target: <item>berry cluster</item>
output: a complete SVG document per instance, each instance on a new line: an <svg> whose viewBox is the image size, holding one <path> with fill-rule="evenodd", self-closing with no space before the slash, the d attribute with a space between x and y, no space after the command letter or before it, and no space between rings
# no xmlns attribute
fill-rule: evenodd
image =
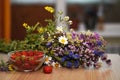
<svg viewBox="0 0 120 80"><path fill-rule="evenodd" d="M44 59L44 53L43 52L35 51L18 51L9 53L10 55L10 62L13 64L14 68L20 71L29 70L34 71L32 70L36 70L36 67L41 64L42 64L42 63Z"/></svg>

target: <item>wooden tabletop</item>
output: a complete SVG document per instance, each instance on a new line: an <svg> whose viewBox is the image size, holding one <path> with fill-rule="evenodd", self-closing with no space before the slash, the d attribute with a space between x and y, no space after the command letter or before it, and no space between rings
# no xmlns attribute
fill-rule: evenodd
<svg viewBox="0 0 120 80"><path fill-rule="evenodd" d="M53 69L53 72L51 74L47 74L43 73L42 69L39 70L35 72L27 72L29 73L21 72L14 71L10 72L0 72L0 80L120 80L120 56L117 54L108 54L108 56L112 61L112 65L111 67L107 67L104 63L100 69L75 69L59 68ZM1 58L7 60L7 55L1 54L0 55L0 60Z"/></svg>

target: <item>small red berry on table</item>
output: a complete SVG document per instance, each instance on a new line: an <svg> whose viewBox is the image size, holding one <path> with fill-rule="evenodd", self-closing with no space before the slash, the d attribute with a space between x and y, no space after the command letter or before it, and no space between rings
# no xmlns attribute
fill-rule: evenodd
<svg viewBox="0 0 120 80"><path fill-rule="evenodd" d="M51 66L44 66L43 68L43 72L48 74L51 73L52 73L53 67Z"/></svg>

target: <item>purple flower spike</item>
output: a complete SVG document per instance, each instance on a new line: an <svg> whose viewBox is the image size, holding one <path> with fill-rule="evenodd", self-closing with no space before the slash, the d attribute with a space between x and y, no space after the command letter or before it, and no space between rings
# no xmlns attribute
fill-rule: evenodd
<svg viewBox="0 0 120 80"><path fill-rule="evenodd" d="M68 56L71 58L73 57L74 53L73 52L69 52Z"/></svg>
<svg viewBox="0 0 120 80"><path fill-rule="evenodd" d="M72 39L76 39L74 38L76 37L74 33L72 33Z"/></svg>
<svg viewBox="0 0 120 80"><path fill-rule="evenodd" d="M95 50L93 53L96 55L101 56L105 53L100 51Z"/></svg>
<svg viewBox="0 0 120 80"><path fill-rule="evenodd" d="M100 35L98 33L94 32L94 35L96 39L100 38Z"/></svg>
<svg viewBox="0 0 120 80"><path fill-rule="evenodd" d="M72 68L72 63L69 61L66 62L66 67L68 68Z"/></svg>
<svg viewBox="0 0 120 80"><path fill-rule="evenodd" d="M80 60L76 60L74 63L74 67L77 68L78 68L80 64L79 61Z"/></svg>
<svg viewBox="0 0 120 80"><path fill-rule="evenodd" d="M64 62L67 58L65 55L63 58L62 56L61 62Z"/></svg>
<svg viewBox="0 0 120 80"><path fill-rule="evenodd" d="M82 34L80 34L80 39L84 39L85 36Z"/></svg>
<svg viewBox="0 0 120 80"><path fill-rule="evenodd" d="M79 54L74 54L73 57L75 59L79 59L80 58Z"/></svg>
<svg viewBox="0 0 120 80"><path fill-rule="evenodd" d="M100 46L102 45L102 42L101 41L97 41L97 45Z"/></svg>

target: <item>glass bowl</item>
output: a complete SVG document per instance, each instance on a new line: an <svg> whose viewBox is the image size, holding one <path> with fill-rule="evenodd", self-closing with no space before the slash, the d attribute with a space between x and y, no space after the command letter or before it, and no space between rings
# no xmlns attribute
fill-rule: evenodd
<svg viewBox="0 0 120 80"><path fill-rule="evenodd" d="M26 50L21 50L19 51L12 51L8 53L9 61L13 66L14 69L18 71L22 71L26 72L35 71L39 69L41 67L45 60L45 55L42 51L38 51Z"/></svg>

